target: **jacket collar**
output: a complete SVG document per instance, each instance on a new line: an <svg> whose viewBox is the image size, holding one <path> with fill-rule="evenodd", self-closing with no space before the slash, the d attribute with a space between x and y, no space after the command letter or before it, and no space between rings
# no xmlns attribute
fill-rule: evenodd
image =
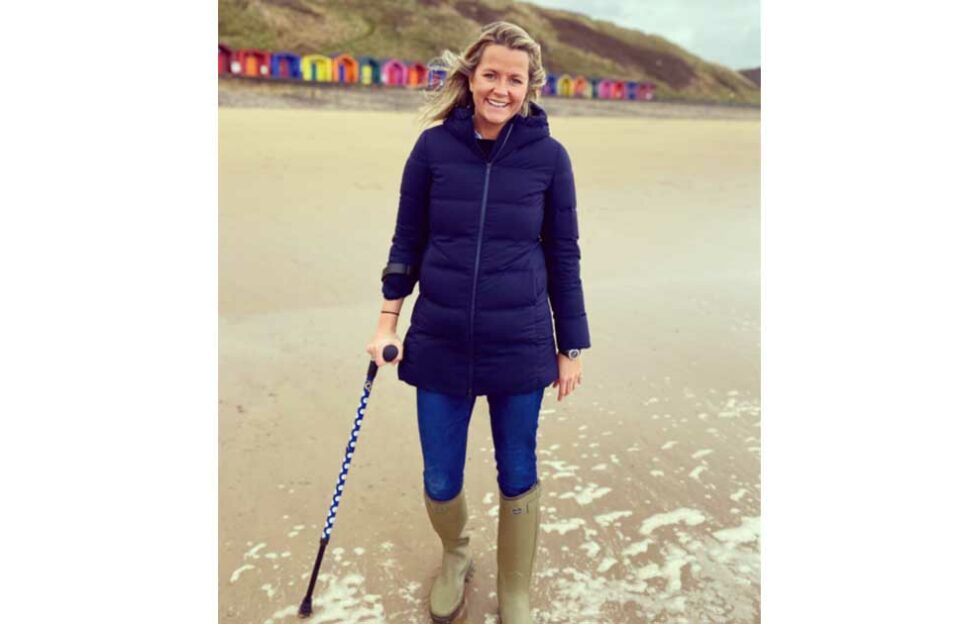
<svg viewBox="0 0 978 624"><path fill-rule="evenodd" d="M518 148L546 137L550 135L546 112L536 102L529 102L529 115L525 116L518 114L511 118L500 131L498 144L494 149L492 160L496 161ZM484 156L476 141L473 117L474 109L470 106L459 106L454 108L444 122L446 129L460 141L469 145L482 157ZM508 140L501 140L508 135Z"/></svg>

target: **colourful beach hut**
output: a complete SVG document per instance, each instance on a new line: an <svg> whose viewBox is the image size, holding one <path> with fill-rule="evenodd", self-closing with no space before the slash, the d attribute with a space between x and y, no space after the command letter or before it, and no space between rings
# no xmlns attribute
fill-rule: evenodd
<svg viewBox="0 0 978 624"><path fill-rule="evenodd" d="M301 70L303 79L307 81L318 82L331 82L333 78L333 74L332 70L333 66L331 58L321 55L312 54L302 57L301 62Z"/></svg>
<svg viewBox="0 0 978 624"><path fill-rule="evenodd" d="M591 85L591 98L599 98L599 89L601 81L601 78L589 78L588 80Z"/></svg>
<svg viewBox="0 0 978 624"><path fill-rule="evenodd" d="M343 83L356 83L358 80L358 63L354 58L347 54L340 54L333 57L333 81Z"/></svg>
<svg viewBox="0 0 978 624"><path fill-rule="evenodd" d="M546 81L541 91L542 95L549 96L555 95L557 90L556 87L556 77L552 74L546 74Z"/></svg>
<svg viewBox="0 0 978 624"><path fill-rule="evenodd" d="M271 76L280 79L303 79L303 74L301 64L301 57L295 53L287 52L278 52L271 55L270 63L271 71Z"/></svg>
<svg viewBox="0 0 978 624"><path fill-rule="evenodd" d="M652 83L641 83L639 86L639 90L638 97L640 100L649 101L653 100L655 95L656 85Z"/></svg>
<svg viewBox="0 0 978 624"><path fill-rule="evenodd" d="M591 99L592 97L592 89L591 82L586 78L582 76L578 76L574 81L573 86L573 95L576 97Z"/></svg>
<svg viewBox="0 0 978 624"><path fill-rule="evenodd" d="M382 79L384 84L391 86L402 86L405 84L407 71L404 63L396 59L390 59L382 65Z"/></svg>
<svg viewBox="0 0 978 624"><path fill-rule="evenodd" d="M219 46L218 73L222 74L231 73L231 60L232 52L230 48L220 43Z"/></svg>
<svg viewBox="0 0 978 624"><path fill-rule="evenodd" d="M625 97L629 100L634 100L638 99L638 95L639 85L637 81L627 81L626 84Z"/></svg>
<svg viewBox="0 0 978 624"><path fill-rule="evenodd" d="M447 78L448 70L444 64L438 57L429 61L427 67L428 76L427 85L428 89L433 90L439 89L444 83Z"/></svg>
<svg viewBox="0 0 978 624"><path fill-rule="evenodd" d="M359 65L360 83L368 85L381 83L381 71L379 61L371 57L359 57Z"/></svg>
<svg viewBox="0 0 978 624"><path fill-rule="evenodd" d="M573 97L573 79L570 75L564 74L557 81L557 95L564 97Z"/></svg>
<svg viewBox="0 0 978 624"><path fill-rule="evenodd" d="M614 82L608 79L602 79L599 84L598 93L598 97L601 99L611 99L612 95L613 86Z"/></svg>
<svg viewBox="0 0 978 624"><path fill-rule="evenodd" d="M413 62L408 64L405 85L414 87L427 85L427 68L423 63Z"/></svg>
<svg viewBox="0 0 978 624"><path fill-rule="evenodd" d="M624 99L625 95L625 81L613 81L611 91L611 99Z"/></svg>
<svg viewBox="0 0 978 624"><path fill-rule="evenodd" d="M270 55L268 51L253 49L242 49L234 52L232 58L232 63L237 61L240 66L240 74L247 76L269 76Z"/></svg>

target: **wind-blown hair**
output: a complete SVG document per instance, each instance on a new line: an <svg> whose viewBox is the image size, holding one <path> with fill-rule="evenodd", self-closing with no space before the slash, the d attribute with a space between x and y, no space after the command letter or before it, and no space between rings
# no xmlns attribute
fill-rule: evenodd
<svg viewBox="0 0 978 624"><path fill-rule="evenodd" d="M481 60L485 48L493 43L512 49L527 52L529 59L528 92L521 106L520 114L526 117L529 113L529 102L536 101L546 81L546 73L543 67L540 45L523 29L515 24L500 21L488 24L481 29L479 38L460 55L446 49L440 57L432 61L446 68L447 74L441 87L426 93L426 102L421 109L421 123L426 126L447 118L453 108L460 106L467 107L473 104L469 86L469 80Z"/></svg>

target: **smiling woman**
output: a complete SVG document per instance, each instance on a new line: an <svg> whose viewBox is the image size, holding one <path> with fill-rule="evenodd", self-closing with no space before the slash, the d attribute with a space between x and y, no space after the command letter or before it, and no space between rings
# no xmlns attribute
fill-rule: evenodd
<svg viewBox="0 0 978 624"><path fill-rule="evenodd" d="M536 464L536 438L541 404L546 386L559 387L558 402L582 383L581 349L591 347L581 282L575 193L569 155L550 134L546 113L535 102L545 81L540 47L521 27L500 21L483 28L479 37L461 56L446 52L442 60L448 70L443 85L432 93L422 116L428 122L443 121L422 132L405 164L394 236L382 278L384 299L375 335L366 347L379 367L387 364L380 355L389 344L398 347L398 378L416 387L426 509L443 548L442 566L430 589L430 614L436 622L452 622L465 607L465 583L471 573L466 501L462 486L468 427L477 396L488 397L500 496L497 559L497 592L501 624L531 624L530 583L537 540L541 491ZM403 344L395 333L401 305L417 283L420 291Z"/></svg>

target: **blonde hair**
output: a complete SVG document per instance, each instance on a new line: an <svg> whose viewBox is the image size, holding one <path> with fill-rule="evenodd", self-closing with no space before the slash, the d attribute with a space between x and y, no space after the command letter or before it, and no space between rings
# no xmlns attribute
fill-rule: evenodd
<svg viewBox="0 0 978 624"><path fill-rule="evenodd" d="M466 107L472 105L469 81L480 61L486 47L493 44L502 45L512 50L525 51L529 58L529 70L527 94L521 106L520 115L529 116L529 103L536 100L546 82L546 73L543 67L540 45L522 28L512 23L500 21L487 24L481 29L479 38L460 55L448 50L428 65L439 64L447 69L447 74L441 86L437 89L426 93L426 102L421 109L421 123L426 126L446 118L456 106Z"/></svg>

